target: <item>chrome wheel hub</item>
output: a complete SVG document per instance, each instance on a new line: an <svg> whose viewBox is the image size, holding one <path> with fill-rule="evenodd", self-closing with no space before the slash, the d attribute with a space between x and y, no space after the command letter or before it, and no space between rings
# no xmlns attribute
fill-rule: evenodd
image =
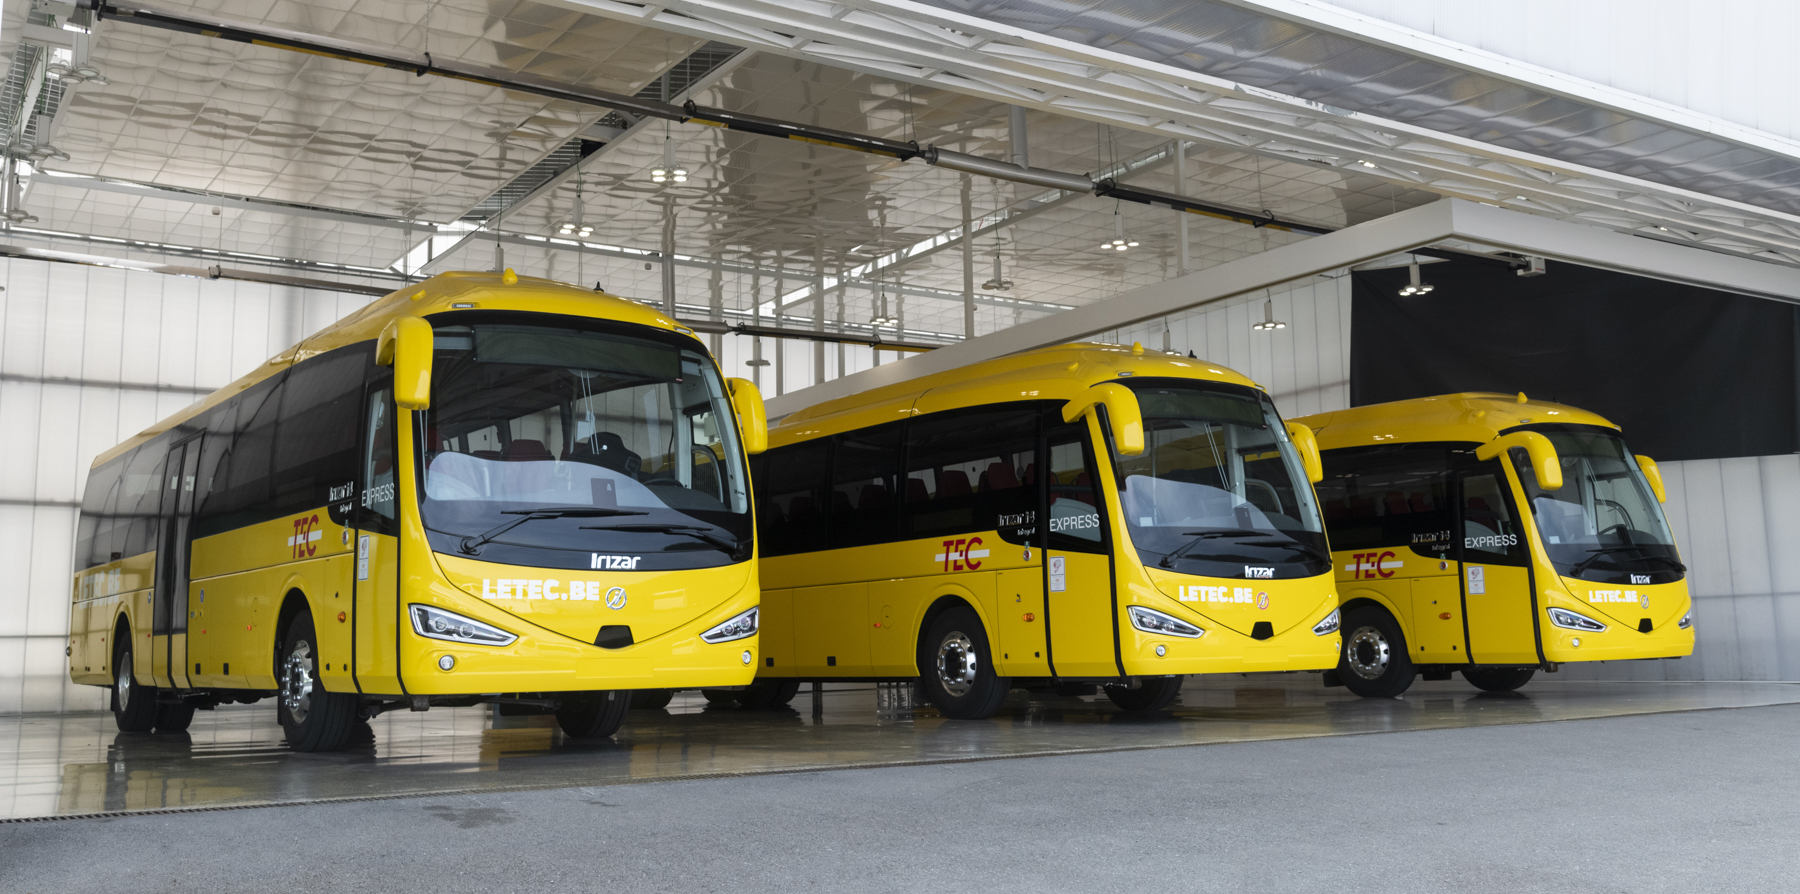
<svg viewBox="0 0 1800 894"><path fill-rule="evenodd" d="M1381 631L1371 626L1364 626L1355 630L1345 641L1346 662L1353 673L1366 680L1379 679L1385 672L1390 662L1390 646Z"/></svg>
<svg viewBox="0 0 1800 894"><path fill-rule="evenodd" d="M959 632L951 632L941 643L937 653L936 667L941 685L952 696L961 697L971 690L975 680L978 660L970 638Z"/></svg>
<svg viewBox="0 0 1800 894"><path fill-rule="evenodd" d="M115 668L115 695L119 710L124 711L129 707L133 682L131 668L131 654L127 652L122 655L119 663L119 667Z"/></svg>
<svg viewBox="0 0 1800 894"><path fill-rule="evenodd" d="M310 644L305 641L298 641L283 663L280 683L282 704L295 723L304 723L310 708L310 698L314 687L313 660Z"/></svg>

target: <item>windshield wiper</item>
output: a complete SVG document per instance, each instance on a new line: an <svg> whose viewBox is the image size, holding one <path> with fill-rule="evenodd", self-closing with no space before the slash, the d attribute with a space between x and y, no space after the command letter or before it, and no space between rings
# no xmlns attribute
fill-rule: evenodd
<svg viewBox="0 0 1800 894"><path fill-rule="evenodd" d="M667 533L691 536L729 555L735 555L741 547L740 542L713 535L707 527L676 524L625 524L606 526L582 526L581 530L604 530L643 533Z"/></svg>
<svg viewBox="0 0 1800 894"><path fill-rule="evenodd" d="M1599 559L1608 555L1625 552L1639 552L1645 554L1637 558L1641 560L1657 560L1665 562L1677 573L1683 573L1687 570L1684 564L1670 557L1649 553L1645 547L1636 545L1620 545L1589 550L1591 555L1571 568L1569 576L1578 575Z"/></svg>
<svg viewBox="0 0 1800 894"><path fill-rule="evenodd" d="M522 516L506 522L476 537L465 537L461 543L461 551L468 555L475 555L481 546L509 530L531 520L565 517L608 517L628 515L645 515L647 512L587 506L570 507L547 507L531 510L504 510L501 514Z"/></svg>
<svg viewBox="0 0 1800 894"><path fill-rule="evenodd" d="M1165 556L1159 563L1163 568L1173 568L1176 560L1182 557L1191 549L1202 541L1210 538L1267 536L1267 533L1251 530L1222 530L1203 532L1183 532L1181 536L1185 536L1193 538L1176 551Z"/></svg>

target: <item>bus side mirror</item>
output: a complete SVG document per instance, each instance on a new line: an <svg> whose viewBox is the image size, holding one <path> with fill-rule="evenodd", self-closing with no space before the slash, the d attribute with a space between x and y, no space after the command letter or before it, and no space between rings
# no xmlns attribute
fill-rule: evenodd
<svg viewBox="0 0 1800 894"><path fill-rule="evenodd" d="M746 453L752 456L766 451L768 439L768 425L765 405L759 390L752 381L742 378L729 378L726 382L734 412L737 418Z"/></svg>
<svg viewBox="0 0 1800 894"><path fill-rule="evenodd" d="M424 410L429 408L434 339L432 327L423 318L409 316L396 319L385 328L378 341L377 363L394 368L394 397L397 407L403 410Z"/></svg>
<svg viewBox="0 0 1800 894"><path fill-rule="evenodd" d="M1286 422L1286 429L1290 439L1294 444L1299 455L1309 481L1316 484L1322 481L1323 477L1322 461L1316 436L1308 426L1295 422Z"/></svg>
<svg viewBox="0 0 1800 894"><path fill-rule="evenodd" d="M1516 432L1497 438L1477 448L1475 454L1477 459L1484 461L1492 459L1513 448L1526 449L1539 484L1545 490L1559 490L1563 485L1563 477L1559 458L1552 443L1543 435L1533 432Z"/></svg>
<svg viewBox="0 0 1800 894"><path fill-rule="evenodd" d="M1114 444L1119 453L1125 455L1141 455L1145 449L1144 427L1140 408L1134 393L1121 385L1106 383L1094 387L1064 406L1062 416L1065 422L1072 422L1091 412L1095 406L1105 406Z"/></svg>
<svg viewBox="0 0 1800 894"><path fill-rule="evenodd" d="M1635 459L1659 503L1666 503L1666 492L1659 468L1652 458L1642 455L1636 455Z"/></svg>

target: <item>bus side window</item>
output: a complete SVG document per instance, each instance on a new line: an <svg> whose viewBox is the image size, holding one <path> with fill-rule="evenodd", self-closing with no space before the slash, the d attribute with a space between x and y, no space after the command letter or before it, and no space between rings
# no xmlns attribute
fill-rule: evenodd
<svg viewBox="0 0 1800 894"><path fill-rule="evenodd" d="M833 439L829 546L835 548L884 543L897 540L899 503L896 498L903 422L836 435Z"/></svg>
<svg viewBox="0 0 1800 894"><path fill-rule="evenodd" d="M1384 548L1407 548L1420 555L1441 560L1452 556L1455 528L1449 489L1448 459L1443 447L1428 445L1406 445L1398 447L1333 451L1324 456L1325 476L1316 489L1333 551Z"/></svg>
<svg viewBox="0 0 1800 894"><path fill-rule="evenodd" d="M395 427L396 411L393 405L391 387L369 391L363 434L359 528L390 534L397 533L396 518L397 487L395 457L396 431Z"/></svg>
<svg viewBox="0 0 1800 894"><path fill-rule="evenodd" d="M829 439L821 438L766 451L761 457L764 474L755 482L758 498L758 525L759 547L763 556L774 556L825 550L828 546L825 508L829 486Z"/></svg>
<svg viewBox="0 0 1800 894"><path fill-rule="evenodd" d="M1081 425L1078 433L1050 437L1048 453L1048 503L1049 545L1051 549L1090 552L1103 552L1104 530L1093 468L1085 455L1086 425Z"/></svg>
<svg viewBox="0 0 1800 894"><path fill-rule="evenodd" d="M907 436L907 476L904 482L904 536L912 539L999 529L1003 522L1033 512L1036 490L1024 485L1033 475L1038 411L1033 409L1001 406L926 415L910 421Z"/></svg>
<svg viewBox="0 0 1800 894"><path fill-rule="evenodd" d="M150 441L136 450L125 472L115 519L114 549L124 558L151 552L155 549L160 518L161 476L163 461L168 451L167 437Z"/></svg>
<svg viewBox="0 0 1800 894"><path fill-rule="evenodd" d="M229 444L210 477L210 489L202 495L194 530L196 539L274 518L269 501L271 482L270 470L275 436L275 421L279 410L280 388L286 374L279 374L250 388L230 401L237 407L235 417L228 413L218 418L221 430L209 430L209 440L216 434L221 444Z"/></svg>
<svg viewBox="0 0 1800 894"><path fill-rule="evenodd" d="M1506 480L1497 468L1468 473L1463 476L1463 517L1464 561L1474 563L1524 565L1527 561L1525 537L1510 509L1511 503L1505 495Z"/></svg>
<svg viewBox="0 0 1800 894"><path fill-rule="evenodd" d="M294 365L283 391L273 458L274 500L272 515L279 516L324 508L330 501L330 488L354 483L357 463L356 422L359 414L364 380L372 356L367 343L339 349Z"/></svg>
<svg viewBox="0 0 1800 894"><path fill-rule="evenodd" d="M116 508L126 461L131 457L126 456L115 459L92 471L88 480L82 503L75 556L77 569L97 566L112 561Z"/></svg>

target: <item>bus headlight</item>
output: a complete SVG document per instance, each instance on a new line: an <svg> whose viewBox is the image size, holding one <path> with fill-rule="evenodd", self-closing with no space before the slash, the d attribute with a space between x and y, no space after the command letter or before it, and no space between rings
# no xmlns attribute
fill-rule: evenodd
<svg viewBox="0 0 1800 894"><path fill-rule="evenodd" d="M701 639L709 643L717 644L746 638L755 634L758 627L759 608L752 608L700 634Z"/></svg>
<svg viewBox="0 0 1800 894"><path fill-rule="evenodd" d="M1335 609L1311 629L1317 635L1322 636L1339 631L1340 626L1340 609Z"/></svg>
<svg viewBox="0 0 1800 894"><path fill-rule="evenodd" d="M1678 629L1687 629L1692 627L1692 613L1691 608L1682 618L1678 623Z"/></svg>
<svg viewBox="0 0 1800 894"><path fill-rule="evenodd" d="M1606 625L1584 615L1558 607L1550 607L1548 611L1548 615L1555 626L1573 630L1590 631L1603 631L1607 629Z"/></svg>
<svg viewBox="0 0 1800 894"><path fill-rule="evenodd" d="M435 607L419 604L412 604L408 606L414 630L419 636L458 643L492 646L504 646L513 643L519 637L508 632L484 623Z"/></svg>
<svg viewBox="0 0 1800 894"><path fill-rule="evenodd" d="M1142 606L1132 605L1127 608L1133 626L1140 631L1189 638L1197 638L1205 634L1202 629L1169 615Z"/></svg>

